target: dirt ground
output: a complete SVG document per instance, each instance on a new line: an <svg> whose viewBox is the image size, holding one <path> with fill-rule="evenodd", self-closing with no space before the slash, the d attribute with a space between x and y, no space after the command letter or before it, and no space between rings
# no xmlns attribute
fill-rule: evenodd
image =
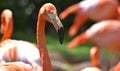
<svg viewBox="0 0 120 71"><path fill-rule="evenodd" d="M90 60L86 59L74 58L69 58L65 56L58 52L53 52L49 53L53 67L53 71L79 71L84 68L92 66L91 65Z"/></svg>

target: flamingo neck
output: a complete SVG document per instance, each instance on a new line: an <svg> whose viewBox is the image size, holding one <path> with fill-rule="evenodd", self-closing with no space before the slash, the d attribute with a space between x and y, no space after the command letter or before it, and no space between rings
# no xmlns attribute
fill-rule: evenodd
<svg viewBox="0 0 120 71"><path fill-rule="evenodd" d="M37 41L38 47L40 54L41 62L42 66L42 70L40 71L52 71L52 67L48 53L46 45L45 33L44 29L45 31L45 22L46 22L44 18L42 16L38 16L37 29Z"/></svg>
<svg viewBox="0 0 120 71"><path fill-rule="evenodd" d="M3 25L3 22L1 28L3 29L1 30L3 34L3 35L0 41L1 42L7 39L10 39L12 35L13 29L13 23L12 19L10 20L9 20L5 23Z"/></svg>

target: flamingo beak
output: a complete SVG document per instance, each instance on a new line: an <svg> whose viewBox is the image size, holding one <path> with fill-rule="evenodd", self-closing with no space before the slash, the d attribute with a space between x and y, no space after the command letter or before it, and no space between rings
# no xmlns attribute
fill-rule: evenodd
<svg viewBox="0 0 120 71"><path fill-rule="evenodd" d="M64 28L59 18L58 19L58 15L55 13L48 13L48 15L53 25L58 33L60 43L62 44L64 39Z"/></svg>

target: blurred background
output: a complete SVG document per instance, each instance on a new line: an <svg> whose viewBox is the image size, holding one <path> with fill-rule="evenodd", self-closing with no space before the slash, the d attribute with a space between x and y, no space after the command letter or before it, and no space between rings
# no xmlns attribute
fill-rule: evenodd
<svg viewBox="0 0 120 71"><path fill-rule="evenodd" d="M69 6L79 2L83 0L1 0L0 3L0 13L5 9L7 8L13 11L14 23L14 29L12 37L12 39L16 39L25 40L33 43L36 44L36 29L37 17L39 10L43 4L48 3L48 2L52 3L56 6L58 14L59 16L60 12L61 12ZM89 54L89 50L92 45L90 43L84 44L86 45L77 46L77 48L72 49L68 49L67 47L67 43L73 38L68 37L67 32L73 21L75 15L74 14L70 14L66 19L62 20L62 22L64 26L65 30L65 36L64 43L61 45L60 46L57 36L57 32L56 34L55 30L51 24L46 24L46 30L45 28L46 34L46 40L48 49L50 53L51 58L55 59L59 61L64 62L66 71L69 69L71 69L71 66L75 66L79 64L80 63L90 61ZM89 20L80 28L78 35L79 34L84 31L88 28L94 23L96 22ZM80 67L79 65L78 67ZM53 55L55 56L52 56Z"/></svg>

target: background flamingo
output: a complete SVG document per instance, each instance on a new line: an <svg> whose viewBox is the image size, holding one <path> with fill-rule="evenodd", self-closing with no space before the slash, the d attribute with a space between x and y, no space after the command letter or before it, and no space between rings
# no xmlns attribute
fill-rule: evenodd
<svg viewBox="0 0 120 71"><path fill-rule="evenodd" d="M17 61L23 61L23 62L31 64L34 68L38 68L39 70L40 63L39 59L40 60L39 52L35 45L26 41L18 40L11 40L10 38L12 34L13 28L13 15L11 10L7 9L6 9L2 12L1 17L1 23L2 21L1 26L1 32L3 35L1 39L0 47L1 55L0 53L1 59L0 57L1 62L0 60L1 63ZM33 56L31 53L35 52L37 53L33 53L35 54ZM29 52L25 52L28 51L29 48ZM31 55L30 57L29 55L30 53Z"/></svg>
<svg viewBox="0 0 120 71"><path fill-rule="evenodd" d="M75 17L73 25L71 26L69 32L68 31L69 36L73 36L77 33L79 28L88 18L95 21L100 21L108 19L116 19L118 18L118 14L119 14L118 10L117 10L119 6L118 3L118 1L116 0L112 1L114 0L92 0L94 1L87 0L83 0L85 1L81 1L80 3L72 5L73 6L70 6L60 14L61 19L63 19L67 17L70 13L76 13L76 17ZM99 52L97 51L100 51L96 48L94 47L90 49L90 53L92 64L92 66L97 67L99 67ZM108 7L110 8L112 9L108 9Z"/></svg>
<svg viewBox="0 0 120 71"><path fill-rule="evenodd" d="M22 62L7 62L9 63L0 64L0 70L3 71L34 71L34 69L28 64L26 64Z"/></svg>
<svg viewBox="0 0 120 71"><path fill-rule="evenodd" d="M43 5L39 12L38 16L37 27L37 35L38 49L32 44L28 42L24 41L12 40L7 40L3 41L0 45L3 48L0 48L1 54L0 52L1 56L1 63L15 61L21 61L27 63L28 63L34 67L35 66L36 66L39 67L39 68L40 69L36 69L39 71L41 68L39 66L43 65L42 66L42 71L52 71L52 68L48 54L45 41L44 30L46 20L52 23L53 23L53 24L55 28L58 33L60 42L61 44L63 41L63 27L58 17L57 18L56 9L51 3L46 3L48 4ZM40 55L39 57L39 52L40 50ZM28 50L29 48L29 52ZM38 50L39 48L39 51ZM9 53L6 53L7 52Z"/></svg>
<svg viewBox="0 0 120 71"><path fill-rule="evenodd" d="M104 62L100 62L104 65L106 65L106 66L103 66L107 68L107 65L109 66L108 68L111 67L117 63L120 59L119 54L120 46L119 41L120 43L120 30L119 32L120 28L120 21L116 20L104 20L106 21L99 22L94 25L86 31L80 35L76 37L69 43L68 42L68 47L71 48L77 46L79 44L85 44L86 42L90 42L95 46L97 46L100 51L100 58L102 54L103 56L102 51L104 51L108 54L111 53L112 52L114 59L110 59L112 58L108 56L110 55L107 55L108 59L108 61L107 59L108 63ZM109 62L111 64L108 64Z"/></svg>
<svg viewBox="0 0 120 71"><path fill-rule="evenodd" d="M2 11L1 18L1 25L0 32L2 35L2 37L0 41L3 41L7 39L10 39L12 35L13 29L13 14L11 10L9 9L5 9Z"/></svg>
<svg viewBox="0 0 120 71"><path fill-rule="evenodd" d="M100 64L99 65L100 61L99 56L99 52L97 48L98 47L92 47L90 51L90 55L92 63L92 67L88 67L84 68L81 70L79 71L102 71L99 66Z"/></svg>
<svg viewBox="0 0 120 71"><path fill-rule="evenodd" d="M15 40L7 39L9 40L4 40L4 41L0 43L0 55L1 59L0 57L0 63L12 62L19 61L29 64L34 68L37 70L41 69L40 66L41 66L39 52L35 45L29 42L20 40ZM29 48L29 52L28 50Z"/></svg>
<svg viewBox="0 0 120 71"><path fill-rule="evenodd" d="M118 15L117 7L119 6L118 1L116 0L85 0L81 1L81 2L68 7L69 8L65 9L60 15L60 18L63 19L67 17L70 13L75 13L76 15L76 16L73 23L68 32L69 36L71 36L71 37L75 35L78 31L79 27L88 19L95 20L93 21L98 21L110 19L116 19Z"/></svg>
<svg viewBox="0 0 120 71"><path fill-rule="evenodd" d="M118 62L118 64L111 68L109 71L120 71L120 62Z"/></svg>
<svg viewBox="0 0 120 71"><path fill-rule="evenodd" d="M98 48L94 46L94 48L93 46L90 50L90 55L92 66L95 67L100 68L100 60L99 49Z"/></svg>

